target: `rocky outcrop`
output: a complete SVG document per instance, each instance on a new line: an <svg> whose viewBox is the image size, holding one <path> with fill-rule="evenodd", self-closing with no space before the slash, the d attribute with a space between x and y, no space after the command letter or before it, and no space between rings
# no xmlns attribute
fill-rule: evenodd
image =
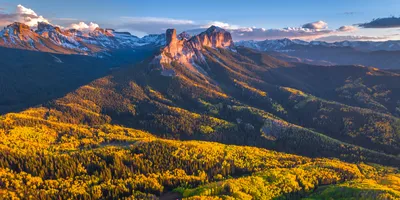
<svg viewBox="0 0 400 200"><path fill-rule="evenodd" d="M169 57L170 58L174 57L172 58L179 57L180 55L184 55L182 51L185 45L185 41L181 40L178 40L177 37L176 30L174 29L168 29L166 32L166 46L164 50L168 55Z"/></svg>
<svg viewBox="0 0 400 200"><path fill-rule="evenodd" d="M209 28L204 32L198 35L191 39L193 44L198 48L202 47L203 46L215 48L230 48L234 47L234 45L231 34L223 29L215 26L212 26Z"/></svg>
<svg viewBox="0 0 400 200"><path fill-rule="evenodd" d="M14 23L9 25L5 28L11 29L14 36L15 35L22 34L22 33L31 31L30 27L22 23L16 22Z"/></svg>
<svg viewBox="0 0 400 200"><path fill-rule="evenodd" d="M48 31L46 32L51 31L53 31L58 33L62 33L61 29L59 28L61 27L54 26L50 24L43 22L39 22L38 24L38 28L36 32L43 32Z"/></svg>
<svg viewBox="0 0 400 200"><path fill-rule="evenodd" d="M187 40L191 39L192 36L186 32L183 32L181 33L176 37L180 40Z"/></svg>
<svg viewBox="0 0 400 200"><path fill-rule="evenodd" d="M0 33L0 37L2 37L2 41L0 43L1 46L7 46L5 47L15 46L19 48L23 48L25 46L32 46L30 45L39 41L39 35L34 32L34 31L30 29L30 27L22 23L16 22L14 23L9 25L3 29Z"/></svg>
<svg viewBox="0 0 400 200"><path fill-rule="evenodd" d="M63 33L68 36L80 36L84 34L80 31L76 29L67 29L69 30L64 30L64 31Z"/></svg>
<svg viewBox="0 0 400 200"><path fill-rule="evenodd" d="M166 66L170 64L172 61L176 61L190 68L199 73L204 74L204 70L200 69L196 63L202 63L207 64L202 53L204 47L215 48L234 48L234 44L231 37L230 33L218 27L212 26L210 28L198 35L191 37L186 33L182 33L178 37L175 29L168 29L166 32L166 45L159 56L157 56L153 62L159 65L162 70L162 74L166 74L163 72L167 70L169 71L174 69L167 69Z"/></svg>
<svg viewBox="0 0 400 200"><path fill-rule="evenodd" d="M167 29L166 34L166 44L167 46L171 44L171 43L175 43L177 39L176 34L176 29Z"/></svg>
<svg viewBox="0 0 400 200"><path fill-rule="evenodd" d="M215 26L211 26L210 28L198 35L189 38L184 36L187 34L180 34L180 39L177 37L175 29L168 29L166 32L166 46L163 51L161 62L170 62L174 59L183 62L190 62L194 60L198 61L201 57L201 52L204 47L217 48L233 48L234 44L230 33L220 28Z"/></svg>
<svg viewBox="0 0 400 200"><path fill-rule="evenodd" d="M114 37L114 33L113 35L114 30L112 29L105 29L97 27L94 31L89 33L90 36L95 37L103 37L101 36L110 37Z"/></svg>

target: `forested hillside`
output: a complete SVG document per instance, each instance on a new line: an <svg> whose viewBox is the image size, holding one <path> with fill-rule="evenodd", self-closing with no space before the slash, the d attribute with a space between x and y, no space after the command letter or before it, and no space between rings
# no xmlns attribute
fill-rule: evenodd
<svg viewBox="0 0 400 200"><path fill-rule="evenodd" d="M178 40L174 30L167 30L167 46L142 62L115 70L65 95L24 111L5 114L0 119L0 194L3 198L40 199L153 199L161 198L216 199L322 199L331 198L378 199L399 199L400 176L397 168L400 164L400 77L398 73L360 66L332 66L328 67L286 62L274 58L265 53L234 46L229 33L217 27L211 27L206 31L189 39Z"/></svg>
<svg viewBox="0 0 400 200"><path fill-rule="evenodd" d="M35 108L16 114L8 114L0 119L0 199L115 199L119 198L134 199L155 199L169 196L198 199L203 196L221 197L225 199L243 199L302 198L317 199L332 195L339 197L371 197L375 199L400 199L399 186L400 175L398 169L363 163L351 164L332 159L303 157L254 147L236 146L209 142L191 141L184 142L173 140L158 139L148 132L107 124L91 126L74 124L45 119L48 111L44 108Z"/></svg>

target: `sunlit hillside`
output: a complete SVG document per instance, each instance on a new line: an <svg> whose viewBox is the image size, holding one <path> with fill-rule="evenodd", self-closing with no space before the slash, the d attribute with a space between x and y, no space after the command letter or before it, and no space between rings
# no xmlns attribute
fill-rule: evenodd
<svg viewBox="0 0 400 200"><path fill-rule="evenodd" d="M19 112L11 112L0 117L0 197L6 199L219 199L400 199L400 174L397 168L400 164L400 131L399 106L400 96L399 73L361 66L319 66L281 61L264 53L242 47L234 47L229 32L214 26L191 39L174 40L176 31L167 30L167 45L140 63L113 70L106 76L94 80L62 96Z"/></svg>

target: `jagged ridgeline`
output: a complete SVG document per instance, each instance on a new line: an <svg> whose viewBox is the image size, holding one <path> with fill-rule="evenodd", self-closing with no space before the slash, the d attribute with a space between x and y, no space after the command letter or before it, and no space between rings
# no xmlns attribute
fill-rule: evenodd
<svg viewBox="0 0 400 200"><path fill-rule="evenodd" d="M140 38L127 33L107 29L97 28L90 32L83 32L73 29L64 29L45 23L39 22L36 30L22 23L12 23L0 31L0 53L4 59L0 59L0 114L21 110L37 105L55 98L59 98L81 86L106 75L112 70L122 67L126 64L136 63L151 55L165 44L165 34L151 35Z"/></svg>
<svg viewBox="0 0 400 200"><path fill-rule="evenodd" d="M165 44L165 40L163 35L149 35L142 38L139 38L127 32L118 32L112 29L104 29L99 27L89 32L84 32L74 29L62 29L59 27L43 22L39 22L36 30L32 30L30 26L18 22L16 22L5 27L0 33L0 46L10 48L30 50L44 52L67 54L93 55L101 57L108 56L116 50L128 49L132 50L138 48L152 46L157 46Z"/></svg>
<svg viewBox="0 0 400 200"><path fill-rule="evenodd" d="M400 164L399 73L360 66L318 66L281 61L265 53L234 45L230 33L214 26L197 35L190 36L186 33L177 35L175 29L166 30L166 44L155 55L134 66L122 68L79 88L63 97L18 113L9 113L0 117L0 194L2 198L73 199L174 199L178 198L197 199L310 199L345 198L400 199L400 176L397 168Z"/></svg>

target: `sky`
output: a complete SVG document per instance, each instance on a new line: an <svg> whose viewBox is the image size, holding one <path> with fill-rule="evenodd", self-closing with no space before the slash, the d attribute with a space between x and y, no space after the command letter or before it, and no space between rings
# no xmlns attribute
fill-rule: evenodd
<svg viewBox="0 0 400 200"><path fill-rule="evenodd" d="M309 40L322 40L330 42L344 40L400 40L400 1L396 0L301 0L203 0L199 1L177 0L171 1L157 0L140 1L136 0L5 0L0 0L0 28L16 21L22 22L34 28L39 21L45 22L65 28L72 28L89 31L97 27L110 28L120 31L127 31L140 37L149 34L156 34L164 32L168 28L175 28L179 31L185 31L202 30L212 25L216 25L228 30L232 33L234 40L259 40L287 38Z"/></svg>

